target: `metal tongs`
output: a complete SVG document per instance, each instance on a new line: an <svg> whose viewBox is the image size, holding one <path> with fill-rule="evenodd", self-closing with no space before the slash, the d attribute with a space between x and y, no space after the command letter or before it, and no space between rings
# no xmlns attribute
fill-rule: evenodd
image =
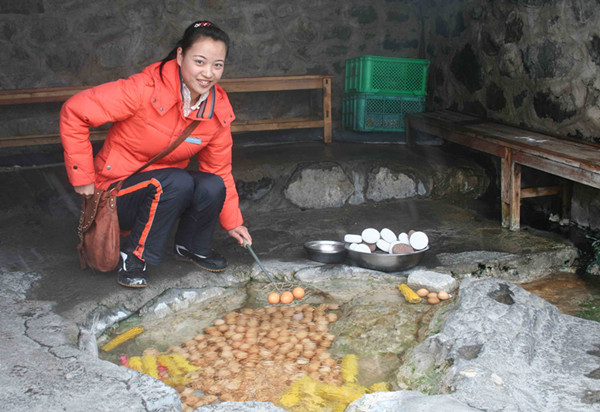
<svg viewBox="0 0 600 412"><path fill-rule="evenodd" d="M245 239L243 239L243 247L247 249L248 249L252 256L263 272L267 277L280 294L282 293L282 291L277 285L273 277L272 276L263 265L258 257L255 253L250 245L250 243Z"/></svg>

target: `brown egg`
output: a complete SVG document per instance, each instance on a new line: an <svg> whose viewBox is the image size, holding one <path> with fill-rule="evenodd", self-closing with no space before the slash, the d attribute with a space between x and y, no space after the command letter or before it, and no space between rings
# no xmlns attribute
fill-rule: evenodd
<svg viewBox="0 0 600 412"><path fill-rule="evenodd" d="M427 301L429 302L427 303L434 305L432 304L436 304L440 302L440 300L436 297L429 297Z"/></svg>
<svg viewBox="0 0 600 412"><path fill-rule="evenodd" d="M318 322L315 329L317 332L321 332L321 333L329 331L328 330L328 323L324 322Z"/></svg>
<svg viewBox="0 0 600 412"><path fill-rule="evenodd" d="M330 322L334 322L338 320L338 315L335 313L328 313L326 316L327 320Z"/></svg>
<svg viewBox="0 0 600 412"><path fill-rule="evenodd" d="M299 330L295 335L298 340L301 340L307 337L308 336L308 332L305 330Z"/></svg>
<svg viewBox="0 0 600 412"><path fill-rule="evenodd" d="M441 300L447 300L451 297L450 296L447 291L440 291L438 294L438 298Z"/></svg>
<svg viewBox="0 0 600 412"><path fill-rule="evenodd" d="M282 344L290 342L290 337L288 336L279 336L277 339L277 343Z"/></svg>
<svg viewBox="0 0 600 412"><path fill-rule="evenodd" d="M428 299L431 298L438 298L438 294L435 292L431 292L427 295Z"/></svg>
<svg viewBox="0 0 600 412"><path fill-rule="evenodd" d="M320 362L318 361L313 360L308 364L307 369L310 372L314 372L318 371L321 366Z"/></svg>
<svg viewBox="0 0 600 412"><path fill-rule="evenodd" d="M291 303L294 299L292 292L288 291L286 291L281 294L280 301L283 304L287 304Z"/></svg>
<svg viewBox="0 0 600 412"><path fill-rule="evenodd" d="M416 294L420 297L426 297L429 293L429 291L427 289L423 288L416 290Z"/></svg>
<svg viewBox="0 0 600 412"><path fill-rule="evenodd" d="M279 347L278 352L281 353L287 354L289 352L293 349L293 346L290 342L282 344Z"/></svg>
<svg viewBox="0 0 600 412"><path fill-rule="evenodd" d="M233 341L239 341L243 340L244 336L244 334L240 333L234 333L236 334L232 335L230 339Z"/></svg>
<svg viewBox="0 0 600 412"><path fill-rule="evenodd" d="M300 357L296 360L296 364L301 366L309 364L310 360L304 357Z"/></svg>
<svg viewBox="0 0 600 412"><path fill-rule="evenodd" d="M302 287L298 286L299 287L294 288L292 292L294 298L298 299L302 299L305 295L305 291Z"/></svg>
<svg viewBox="0 0 600 412"><path fill-rule="evenodd" d="M264 348L271 349L277 346L278 345L276 341L271 339L270 339L263 343Z"/></svg>
<svg viewBox="0 0 600 412"><path fill-rule="evenodd" d="M268 295L268 302L273 305L278 304L280 301L280 296L278 293L274 292L273 292Z"/></svg>

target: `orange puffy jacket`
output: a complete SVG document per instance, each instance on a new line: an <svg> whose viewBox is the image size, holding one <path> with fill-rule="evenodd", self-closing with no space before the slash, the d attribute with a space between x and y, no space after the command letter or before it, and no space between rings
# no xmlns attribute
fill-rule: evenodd
<svg viewBox="0 0 600 412"><path fill-rule="evenodd" d="M220 86L214 85L205 104L185 117L182 108L181 80L177 63L173 60L166 63L163 68L163 80L159 74L159 63L152 64L141 72L130 77L90 88L75 95L66 101L61 110L60 131L67 173L72 186L78 186L94 183L97 188L106 189L112 184L128 176L175 140L192 120L199 119L200 123L186 140L167 156L145 169L150 170L172 167L185 169L193 155L197 155L200 170L221 176L226 186L226 198L220 217L220 223L226 231L244 224L239 207L239 200L232 174L231 159L232 140L230 123L236 118L226 94ZM89 127L97 127L107 123L112 123L102 147L94 160L89 135Z"/></svg>

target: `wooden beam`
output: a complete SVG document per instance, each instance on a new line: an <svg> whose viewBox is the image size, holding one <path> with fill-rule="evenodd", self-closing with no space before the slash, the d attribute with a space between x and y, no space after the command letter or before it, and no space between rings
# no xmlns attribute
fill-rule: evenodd
<svg viewBox="0 0 600 412"><path fill-rule="evenodd" d="M502 221L502 226L513 231L519 231L520 225L521 167L519 164L515 163L512 157L512 151L506 147L501 162L501 173Z"/></svg>
<svg viewBox="0 0 600 412"><path fill-rule="evenodd" d="M527 198L538 197L557 195L561 193L561 186L548 186L546 187L541 187L521 188L521 199Z"/></svg>
<svg viewBox="0 0 600 412"><path fill-rule="evenodd" d="M286 118L282 119L257 120L249 121L239 121L237 120L232 123L231 128L233 133L239 132L256 131L278 130L285 129L314 128L321 128L325 125L323 120L311 120L307 118Z"/></svg>
<svg viewBox="0 0 600 412"><path fill-rule="evenodd" d="M42 134L40 135L12 136L8 137L0 137L0 148L9 147L17 147L52 144L61 144L60 134ZM92 131L90 134L90 140L94 142L104 140L106 136L107 131Z"/></svg>
<svg viewBox="0 0 600 412"><path fill-rule="evenodd" d="M331 77L327 77L322 79L323 101L322 100L323 113L323 123L324 121L323 130L323 134L324 143L332 143L332 119L331 112L332 108L331 99Z"/></svg>

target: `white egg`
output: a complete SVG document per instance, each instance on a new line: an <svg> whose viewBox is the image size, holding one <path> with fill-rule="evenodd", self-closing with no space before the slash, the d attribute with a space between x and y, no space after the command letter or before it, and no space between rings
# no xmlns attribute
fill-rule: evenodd
<svg viewBox="0 0 600 412"><path fill-rule="evenodd" d="M409 244L410 246L409 238L408 234L404 232L403 232L398 235L398 241L405 244Z"/></svg>
<svg viewBox="0 0 600 412"><path fill-rule="evenodd" d="M387 228L385 228L381 230L380 235L382 239L389 243L393 242L393 241L397 240L396 236L394 232Z"/></svg>
<svg viewBox="0 0 600 412"><path fill-rule="evenodd" d="M380 235L379 231L373 228L368 228L363 230L361 236L363 241L370 244L374 244L380 239Z"/></svg>
<svg viewBox="0 0 600 412"><path fill-rule="evenodd" d="M415 231L410 237L409 242L410 240L410 245L416 250L420 250L425 249L428 245L428 239L427 235L423 232L419 231Z"/></svg>
<svg viewBox="0 0 600 412"><path fill-rule="evenodd" d="M362 242L362 238L361 235L353 234L346 234L344 237L344 242L349 243L360 243Z"/></svg>
<svg viewBox="0 0 600 412"><path fill-rule="evenodd" d="M360 252L367 253L371 253L369 246L363 243L359 244L356 244L356 246L354 249L355 251Z"/></svg>
<svg viewBox="0 0 600 412"><path fill-rule="evenodd" d="M377 248L387 253L388 252L389 252L390 247L390 243L383 239L379 239L376 244Z"/></svg>

